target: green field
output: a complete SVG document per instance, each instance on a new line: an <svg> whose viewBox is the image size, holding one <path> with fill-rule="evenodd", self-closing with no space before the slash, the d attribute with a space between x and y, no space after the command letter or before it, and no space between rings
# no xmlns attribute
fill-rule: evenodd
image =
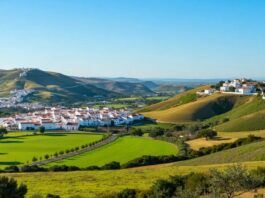
<svg viewBox="0 0 265 198"><path fill-rule="evenodd" d="M48 165L62 164L71 165L75 165L81 167L87 167L92 165L96 165L101 166L107 163L114 161L120 162L122 164L134 159L140 157L144 155L166 155L177 154L177 148L175 145L163 141L155 140L148 138L126 136L120 138L114 142L97 149L93 151L85 153L81 155L70 158L62 161L55 162Z"/></svg>
<svg viewBox="0 0 265 198"><path fill-rule="evenodd" d="M15 178L19 183L24 182L28 187L28 192L27 197L37 194L41 194L45 197L47 193L57 194L64 198L77 197L87 198L88 197L100 197L100 195L108 195L114 192L118 192L126 188L133 188L143 190L149 189L150 187L156 180L166 178L173 175L186 174L192 172L198 172L207 171L211 168L223 168L229 164L198 166L177 166L174 164L167 164L161 165L127 169L103 171L88 171L66 172L55 172L33 173L23 173L3 174ZM247 162L243 165L248 168L256 168L257 166L261 166L265 167L265 162Z"/></svg>
<svg viewBox="0 0 265 198"><path fill-rule="evenodd" d="M28 160L30 163L33 157L42 157L46 154L53 154L62 150L68 149L98 140L102 137L102 135L82 134L51 133L43 135L27 136L7 137L0 140L0 169L6 166L15 165L19 165L27 162ZM14 135L13 133L9 135Z"/></svg>

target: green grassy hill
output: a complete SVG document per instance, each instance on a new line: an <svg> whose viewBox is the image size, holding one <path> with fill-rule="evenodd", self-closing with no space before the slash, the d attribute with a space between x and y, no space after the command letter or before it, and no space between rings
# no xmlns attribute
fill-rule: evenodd
<svg viewBox="0 0 265 198"><path fill-rule="evenodd" d="M143 113L145 116L150 117L162 122L178 123L181 122L191 122L208 119L212 117L229 111L240 104L246 99L246 97L242 97L235 95L222 94L218 93L210 96L205 96L198 98L198 96L195 96L190 99L190 93L186 93L186 95L182 95L180 98L186 97L184 104L170 107L164 110L157 110ZM165 107L161 105L160 109L164 109ZM168 100L172 102L172 99ZM166 106L169 104L166 102ZM195 98L197 99L192 99Z"/></svg>
<svg viewBox="0 0 265 198"><path fill-rule="evenodd" d="M165 110L170 108L179 106L187 103L192 102L197 100L197 96L196 92L207 88L210 86L202 86L204 87L200 87L184 92L179 94L165 101L154 104L140 109L139 112L147 112L154 111Z"/></svg>
<svg viewBox="0 0 265 198"><path fill-rule="evenodd" d="M204 156L189 160L185 161L177 162L176 165L181 166L191 166L208 165L212 164L233 163L241 162L254 161L261 161L265 160L265 141L260 141L262 142L258 142L249 144L235 148L219 152Z"/></svg>
<svg viewBox="0 0 265 198"><path fill-rule="evenodd" d="M205 122L216 123L215 129L219 131L229 131L227 132L243 131L260 130L265 129L265 124L264 120L265 114L265 100L264 100L259 96L248 96L250 97L245 97L245 101L244 99L239 105L235 106L232 110L220 115L212 117ZM222 121L226 119L226 123Z"/></svg>
<svg viewBox="0 0 265 198"><path fill-rule="evenodd" d="M242 131L247 131L260 130L265 129L265 111L263 110L264 111L259 111L255 113L252 113L248 115L233 119L231 121L227 122L226 122L215 127L216 130L221 131L231 132Z"/></svg>

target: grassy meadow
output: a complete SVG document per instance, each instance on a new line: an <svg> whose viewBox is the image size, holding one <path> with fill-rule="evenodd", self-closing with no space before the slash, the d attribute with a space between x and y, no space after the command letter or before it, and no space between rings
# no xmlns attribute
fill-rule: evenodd
<svg viewBox="0 0 265 198"><path fill-rule="evenodd" d="M4 168L6 166L15 165L19 165L27 162L28 160L30 163L33 157L42 157L46 154L53 154L62 150L70 149L76 146L79 146L83 144L92 142L100 139L103 136L99 134L95 135L82 133L71 134L63 133L49 133L42 135L30 135L26 133L29 136L20 136L24 132L12 132L7 137L0 139L0 168Z"/></svg>
<svg viewBox="0 0 265 198"><path fill-rule="evenodd" d="M3 174L15 178L19 183L24 182L28 187L28 192L27 197L30 197L35 194L46 196L47 193L57 194L64 198L73 197L80 197L84 198L91 197L99 197L102 195L108 195L114 192L118 192L126 188L134 188L142 190L149 189L153 182L159 179L165 179L172 175L186 174L192 172L200 172L207 171L211 168L221 168L221 169L230 164L195 166L178 166L173 163L171 164L159 165L119 170L97 171L88 171L66 172L22 173L17 173ZM265 162L247 162L242 164L249 169L258 167L259 166L265 166Z"/></svg>
<svg viewBox="0 0 265 198"><path fill-rule="evenodd" d="M54 165L62 164L69 165L73 165L81 167L86 167L94 165L101 166L107 163L114 161L120 162L122 164L134 159L140 157L144 155L156 155L154 156L177 154L178 150L176 145L163 141L158 140L154 140L150 138L125 136L120 138L117 140L111 143L92 151L60 161L49 164L49 166Z"/></svg>

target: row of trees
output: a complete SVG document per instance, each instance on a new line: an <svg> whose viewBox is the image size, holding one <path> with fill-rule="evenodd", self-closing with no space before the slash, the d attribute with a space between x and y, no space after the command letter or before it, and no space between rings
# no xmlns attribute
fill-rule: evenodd
<svg viewBox="0 0 265 198"><path fill-rule="evenodd" d="M59 151L60 152L56 152L53 154L45 154L43 157L41 156L38 158L34 156L32 159L32 162L42 161L43 160L47 160L51 158L57 158L59 156L70 153L76 152L82 149L83 149L94 146L95 145L107 139L110 135L109 133L108 135L104 135L101 139L90 143L81 145L82 146L77 146L73 148Z"/></svg>

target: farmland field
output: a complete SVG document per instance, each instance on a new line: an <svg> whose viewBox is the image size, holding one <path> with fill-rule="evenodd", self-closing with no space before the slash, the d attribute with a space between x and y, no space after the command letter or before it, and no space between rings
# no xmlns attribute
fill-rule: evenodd
<svg viewBox="0 0 265 198"><path fill-rule="evenodd" d="M63 133L48 133L44 135L27 136L7 137L0 140L0 168L7 166L13 165L17 165L25 163L29 161L30 163L33 157L42 157L46 154L53 154L62 150L68 149L98 140L103 136L99 134L95 135L82 133L71 134Z"/></svg>
<svg viewBox="0 0 265 198"><path fill-rule="evenodd" d="M177 166L173 163L171 164L159 165L119 170L97 171L88 171L66 172L23 173L18 173L2 174L15 178L19 183L24 182L28 187L28 192L27 197L30 197L35 194L46 196L47 193L57 194L63 197L80 197L84 198L89 197L100 197L100 195L107 195L114 192L117 192L126 188L133 188L143 190L150 188L154 181L174 175L185 174L192 172L208 171L211 168L222 168L230 164L215 165L195 166ZM247 162L242 164L248 168L255 168L259 166L265 167L265 163L261 161L262 162Z"/></svg>
<svg viewBox="0 0 265 198"><path fill-rule="evenodd" d="M87 167L92 165L96 165L101 166L107 163L114 161L120 162L122 164L134 159L140 157L144 155L166 155L177 154L177 148L174 144L168 143L163 141L155 140L148 138L126 136L120 138L114 142L97 149L93 151L82 154L65 160L52 163L49 165L62 164L71 165L75 165L81 167Z"/></svg>

